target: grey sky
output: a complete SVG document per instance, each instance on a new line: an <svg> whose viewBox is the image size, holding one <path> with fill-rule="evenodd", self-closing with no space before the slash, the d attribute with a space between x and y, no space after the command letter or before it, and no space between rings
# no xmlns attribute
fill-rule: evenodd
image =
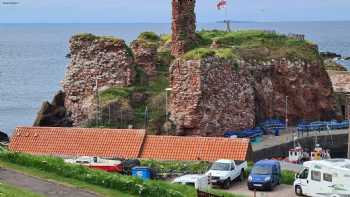
<svg viewBox="0 0 350 197"><path fill-rule="evenodd" d="M125 22L169 22L171 18L170 0L67 0L0 0L0 23L25 22L114 22L118 23ZM284 0L229 0L228 15L231 20L246 21L304 21L327 20L350 20L350 0L292 0L288 1ZM199 22L210 22L223 19L225 15L224 11L220 11L216 10L216 0L197 0L197 18ZM19 1L19 5L7 5L2 2Z"/></svg>

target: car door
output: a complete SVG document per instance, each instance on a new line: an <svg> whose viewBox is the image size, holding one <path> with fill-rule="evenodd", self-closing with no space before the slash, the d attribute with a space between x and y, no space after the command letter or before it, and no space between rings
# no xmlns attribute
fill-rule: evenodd
<svg viewBox="0 0 350 197"><path fill-rule="evenodd" d="M235 164L232 162L231 165L231 170L230 168L231 172L231 181L233 181L237 176L237 172Z"/></svg>
<svg viewBox="0 0 350 197"><path fill-rule="evenodd" d="M275 185L277 185L278 181L278 173L276 165L274 165L272 169L272 173L273 183Z"/></svg>
<svg viewBox="0 0 350 197"><path fill-rule="evenodd" d="M299 184L301 187L304 195L308 195L310 192L309 179L308 181L309 177L309 168L305 168L300 174L298 178L299 182Z"/></svg>

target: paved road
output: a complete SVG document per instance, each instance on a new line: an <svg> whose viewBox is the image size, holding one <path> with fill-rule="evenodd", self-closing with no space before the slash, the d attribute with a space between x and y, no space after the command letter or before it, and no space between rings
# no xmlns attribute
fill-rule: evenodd
<svg viewBox="0 0 350 197"><path fill-rule="evenodd" d="M294 193L293 186L287 185L282 185L284 184L277 186L273 191L263 192L257 191L256 197L296 197L296 195ZM233 183L232 187L228 190L224 190L227 192L231 192L231 193L244 195L248 197L254 197L254 195L253 191L248 190L247 186L247 182L235 182L237 183Z"/></svg>
<svg viewBox="0 0 350 197"><path fill-rule="evenodd" d="M91 192L70 187L66 186L56 183L41 179L25 175L11 170L0 168L0 180L5 183L21 188L25 188L30 190L36 193L49 197L97 197L100 195Z"/></svg>

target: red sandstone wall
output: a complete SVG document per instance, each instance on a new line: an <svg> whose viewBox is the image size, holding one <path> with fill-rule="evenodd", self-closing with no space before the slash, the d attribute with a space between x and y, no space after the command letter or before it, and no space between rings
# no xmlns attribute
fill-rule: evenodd
<svg viewBox="0 0 350 197"><path fill-rule="evenodd" d="M178 57L183 54L189 49L191 48L196 41L196 33L195 35L196 27L196 16L194 11L195 9L195 0L173 0L172 3L172 56Z"/></svg>
<svg viewBox="0 0 350 197"><path fill-rule="evenodd" d="M79 126L83 121L87 120L89 114L96 109L94 98L96 94L96 79L98 79L98 86L99 90L114 86L122 87L131 85L134 77L133 63L133 59L123 40L116 40L93 37L83 37L75 36L70 41L71 60L62 83L65 94L66 94L65 105L67 109L71 114L72 121L74 126Z"/></svg>

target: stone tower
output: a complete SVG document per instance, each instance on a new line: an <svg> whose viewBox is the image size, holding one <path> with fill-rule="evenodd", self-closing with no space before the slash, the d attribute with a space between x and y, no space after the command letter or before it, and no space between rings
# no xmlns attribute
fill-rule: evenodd
<svg viewBox="0 0 350 197"><path fill-rule="evenodd" d="M196 40L196 33L195 35L196 27L195 4L195 0L172 0L172 55L177 57L183 54L192 47Z"/></svg>

